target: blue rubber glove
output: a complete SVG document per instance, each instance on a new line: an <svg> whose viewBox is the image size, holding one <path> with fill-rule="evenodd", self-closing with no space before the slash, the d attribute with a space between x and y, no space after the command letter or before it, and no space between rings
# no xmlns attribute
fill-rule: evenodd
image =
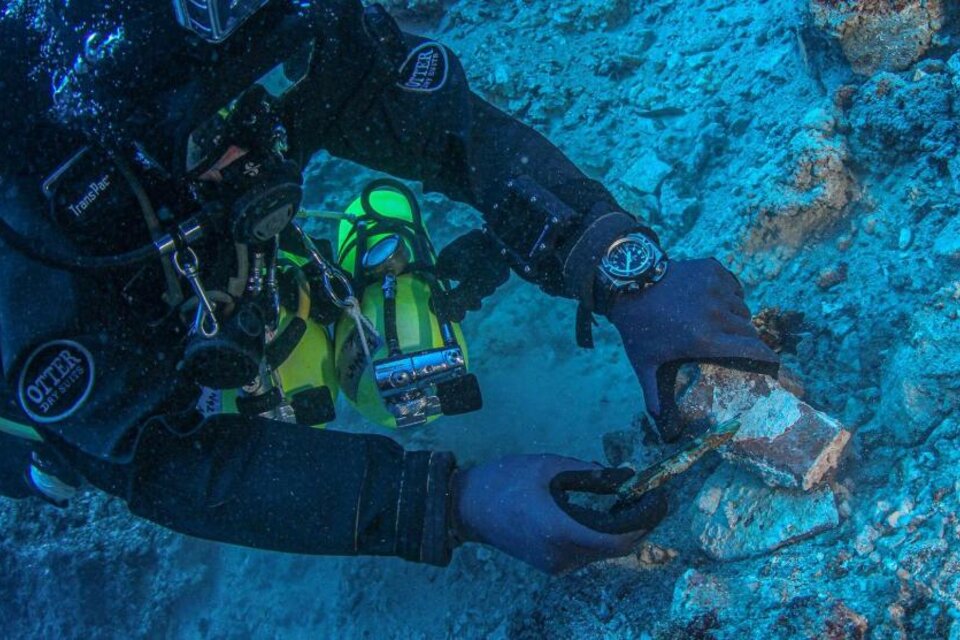
<svg viewBox="0 0 960 640"><path fill-rule="evenodd" d="M743 370L776 375L780 357L761 341L751 322L751 314L745 303L743 289L736 277L716 260L707 259L671 261L663 279L641 291L623 294L612 304L608 317L621 334L627 355L641 384L648 412L654 419L663 441L669 442L677 439L682 432L674 394L674 387L679 366L686 362L708 362Z"/></svg>
<svg viewBox="0 0 960 640"><path fill-rule="evenodd" d="M652 529L666 514L666 501L662 492L653 492L619 512L597 511L570 503L568 491L610 495L634 473L626 468L611 469L565 457L543 454L511 456L458 472L454 482L454 503L457 536L463 541L485 543L549 573L558 574L601 559L626 555L646 532Z"/></svg>

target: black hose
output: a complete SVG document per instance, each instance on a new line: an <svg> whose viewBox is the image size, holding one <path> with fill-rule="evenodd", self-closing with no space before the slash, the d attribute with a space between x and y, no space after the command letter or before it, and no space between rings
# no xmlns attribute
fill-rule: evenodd
<svg viewBox="0 0 960 640"><path fill-rule="evenodd" d="M402 354L399 341L397 323L396 292L397 283L396 276L389 274L385 278L383 284L383 293L384 297L383 306L384 328L388 349L389 356L394 357Z"/></svg>
<svg viewBox="0 0 960 640"><path fill-rule="evenodd" d="M0 238L13 249L36 261L53 268L70 271L84 271L114 269L135 265L160 255L154 244L148 244L134 250L119 254L104 256L94 256L77 253L69 254L57 251L40 241L30 239L14 229L4 220L0 219Z"/></svg>

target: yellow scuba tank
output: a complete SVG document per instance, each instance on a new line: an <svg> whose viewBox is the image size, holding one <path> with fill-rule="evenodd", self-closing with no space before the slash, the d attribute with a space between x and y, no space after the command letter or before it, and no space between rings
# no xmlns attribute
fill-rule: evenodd
<svg viewBox="0 0 960 640"><path fill-rule="evenodd" d="M283 350L282 361L272 368L269 382L266 386L272 393L275 388L280 393L279 402L269 410L274 413L273 417L320 428L334 419L334 405L339 389L334 363L334 354L332 342L326 328L310 318L310 299L309 288L304 279L299 279L298 309L294 314L281 307L280 320L275 340L267 346L268 360L273 346ZM240 413L239 404L248 401L241 389L231 389L222 391L219 399L220 405L212 412L221 413ZM288 335L287 330L293 321L298 318L304 322L302 335ZM298 257L286 254L287 259L299 264L303 262ZM295 339L295 343L284 345L279 344L285 339Z"/></svg>
<svg viewBox="0 0 960 640"><path fill-rule="evenodd" d="M370 184L348 208L338 230L337 254L340 267L351 276L359 293L361 310L371 322L380 340L372 341L368 331L366 350L354 318L345 314L335 326L335 344L337 377L343 393L364 417L388 428L422 425L442 414L462 413L480 408L481 400L476 377L467 372L468 358L464 339L459 325L439 319L429 304L434 289L445 285L432 276L437 254L425 229L416 200L405 186L393 180L379 180ZM374 362L369 364L366 351Z"/></svg>

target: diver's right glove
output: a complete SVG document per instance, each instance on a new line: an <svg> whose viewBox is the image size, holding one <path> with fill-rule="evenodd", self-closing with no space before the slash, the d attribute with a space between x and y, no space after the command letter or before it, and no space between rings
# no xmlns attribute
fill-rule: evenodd
<svg viewBox="0 0 960 640"><path fill-rule="evenodd" d="M705 259L672 261L662 279L638 291L626 292L618 296L611 306L607 315L620 334L629 360L640 382L648 411L654 419L663 441L675 441L682 433L674 394L675 383L679 366L687 362L709 362L740 370L777 375L780 357L762 341L752 323L750 312L744 300L744 290L738 279L714 258Z"/></svg>
<svg viewBox="0 0 960 640"><path fill-rule="evenodd" d="M625 468L610 469L571 458L542 454L511 456L458 472L454 479L455 536L462 542L479 542L487 544L553 575L565 572L595 561L628 554L636 543L662 519L666 512L666 501L663 492L652 491L619 513L599 511L571 503L569 492L609 495L633 475L633 471Z"/></svg>

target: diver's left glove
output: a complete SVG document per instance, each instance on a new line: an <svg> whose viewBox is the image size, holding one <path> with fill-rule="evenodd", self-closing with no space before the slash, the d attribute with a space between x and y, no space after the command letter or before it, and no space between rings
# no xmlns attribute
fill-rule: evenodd
<svg viewBox="0 0 960 640"><path fill-rule="evenodd" d="M680 435L679 412L675 403L674 388L679 366L686 362L710 362L737 369L776 375L780 357L761 340L751 321L751 314L744 300L744 291L738 279L714 258L691 260L673 260L661 280L638 291L622 293L612 304L607 315L621 335L627 355L641 384L648 412L654 419L663 441L673 441Z"/></svg>
<svg viewBox="0 0 960 640"><path fill-rule="evenodd" d="M431 299L431 305L439 317L452 322L462 322L467 312L479 310L484 299L492 294L509 279L510 269L501 257L497 248L486 234L479 230L473 230L453 241L439 253L435 270L438 278L458 283L450 290L437 290Z"/></svg>
<svg viewBox="0 0 960 640"><path fill-rule="evenodd" d="M633 475L633 471L625 468L610 469L571 458L542 454L511 456L458 472L454 477L453 504L455 538L459 541L485 543L549 573L562 573L595 561L628 554L640 538L656 526L666 513L666 499L661 491L650 492L621 512L614 513L572 503L569 492L609 495Z"/></svg>

